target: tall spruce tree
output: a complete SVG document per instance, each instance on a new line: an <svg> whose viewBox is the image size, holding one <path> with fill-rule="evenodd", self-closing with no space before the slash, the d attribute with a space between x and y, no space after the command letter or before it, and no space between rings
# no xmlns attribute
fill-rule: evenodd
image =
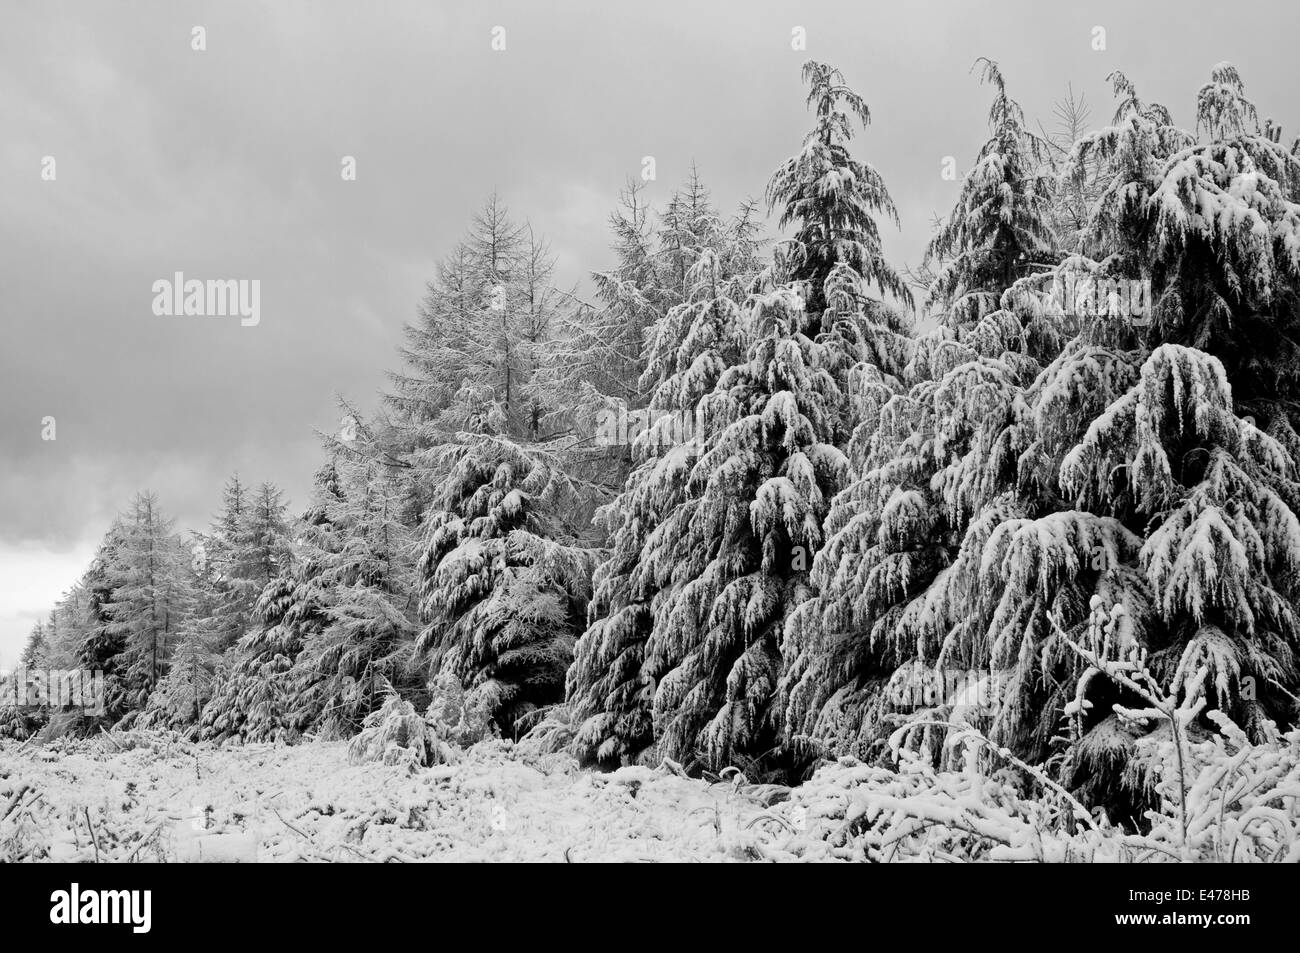
<svg viewBox="0 0 1300 953"><path fill-rule="evenodd" d="M653 625L652 603L657 589L641 568L646 549L664 517L686 499L688 478L700 437L698 409L701 399L714 389L722 372L740 361L746 344L743 309L756 268L752 236L742 231L735 238L748 246L749 254L729 255L702 248L690 270L692 286L686 300L655 325L650 337L650 355L643 379L654 385L650 404L656 421L635 439L634 449L638 462L623 492L602 511L601 518L610 521L613 537L611 555L596 569L590 623L577 646L574 664L567 677L567 693L579 726L576 748L584 760L614 765L631 758L655 744L650 711L655 687L652 674L643 670L644 650Z"/></svg>
<svg viewBox="0 0 1300 953"><path fill-rule="evenodd" d="M957 202L926 252L934 276L927 302L938 309L938 327L917 339L904 366L893 378L875 374L864 381L856 429L848 447L855 478L833 502L824 527L829 541L814 561L812 577L818 596L798 609L791 623L789 664L783 693L791 743L816 750L853 751L880 740L932 683L939 632L964 624L963 614L940 618L931 607L932 596L963 577L956 570L979 552L963 548L962 540L986 505L1001 513L1014 473L1009 467L1007 426L1013 422L1020 395L1040 370L1039 354L1050 358L1060 346L1059 308L1053 308L1041 271L1052 247L1045 184L1038 175L1037 146L995 63L980 59L982 79L996 88L989 116L990 134L963 180ZM969 585L955 591L954 608L978 593Z"/></svg>
<svg viewBox="0 0 1300 953"><path fill-rule="evenodd" d="M882 358L900 365L906 351L904 322L895 311L867 295L868 282L910 301L902 281L882 259L874 213L893 209L877 173L848 156L849 115L867 121L866 104L843 85L839 72L812 62L804 69L817 122L801 153L778 168L768 189L769 201L782 204L782 224L796 223L796 239L779 248L774 262L758 277L744 324L743 357L722 368L709 353L732 337L709 326L722 298L715 293L699 296L708 303L687 332L702 335L681 349L690 357L690 375L670 377L660 386L685 384L675 399L698 400L702 446L697 460L679 450L643 472L668 492L669 509L642 542L640 557L630 571L631 588L649 608L649 633L641 640L638 628L645 606L628 605L583 637L596 664L583 659L570 682L570 695L584 700L578 744L601 760L671 757L717 769L732 762L760 774L778 766L768 755L781 747L781 718L770 707L781 674L783 626L791 610L807 597L808 563L820 545L825 505L847 477L847 462L837 444L847 439L852 410L849 388ZM716 385L703 397L690 389L716 373ZM618 663L615 678L602 677L601 661Z"/></svg>
<svg viewBox="0 0 1300 953"><path fill-rule="evenodd" d="M30 632L19 657L19 662L22 667L29 668L42 668L48 663L50 646L47 628L43 621L38 620Z"/></svg>
<svg viewBox="0 0 1300 953"><path fill-rule="evenodd" d="M1126 77L1112 77L1121 101L1115 124L1079 142L1073 157L1080 163L1099 156L1106 188L1085 236L1111 275L1150 286L1140 299L1150 310L1101 308L1039 392L1034 418L1045 439L1059 446L1058 483L1078 522L1106 527L1116 541L1088 565L1097 579L1067 558L1059 575L1083 591L1055 613L1063 636L1099 643L1103 631L1144 653L1171 692L1178 693L1203 669L1217 706L1254 732L1264 719L1294 722L1298 679L1296 599L1300 553L1300 498L1296 493L1295 356L1300 325L1300 162L1272 126L1261 129L1236 68L1220 63L1197 95L1197 136L1174 128L1165 109L1142 104ZM1092 685L1092 709L1079 721L1069 763L1074 781L1094 790L1098 765L1132 751L1133 725L1118 733L1106 703L1119 693L1113 684ZM1042 606L1047 586L1011 571L1014 548L1001 561L1011 591ZM1011 548L1038 526L1009 527L992 543ZM1074 405L1092 410L1073 428L1060 418L1059 408ZM1068 557L1072 539L1053 543ZM1005 625L1001 606L991 623Z"/></svg>

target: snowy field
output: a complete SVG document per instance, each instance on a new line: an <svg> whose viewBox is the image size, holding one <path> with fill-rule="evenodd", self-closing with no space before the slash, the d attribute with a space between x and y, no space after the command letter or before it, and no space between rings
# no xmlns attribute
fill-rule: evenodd
<svg viewBox="0 0 1300 953"><path fill-rule="evenodd" d="M225 862L285 861L415 862L420 861L642 862L816 861L946 861L1153 862L1187 860L1300 861L1300 773L1294 758L1296 735L1285 748L1245 749L1227 760L1216 745L1191 749L1201 763L1189 788L1186 818L1167 798L1144 835L1127 834L1091 817L1064 792L1027 796L1007 772L986 773L969 747L965 767L935 772L924 759L904 757L897 771L845 759L824 766L802 786L757 785L734 773L716 782L682 776L674 763L599 773L584 771L571 757L492 739L465 750L444 748L445 762L424 767L410 761L354 763L347 742L223 747L189 743L165 733L121 732L89 740L0 746L0 861Z"/></svg>
<svg viewBox="0 0 1300 953"><path fill-rule="evenodd" d="M788 803L769 812L763 801L786 796L786 790L706 782L677 776L667 769L626 768L612 774L587 774L563 754L523 758L502 743L486 743L462 753L457 763L424 768L379 764L349 765L346 743L223 748L172 741L160 736L127 741L139 745L122 751L107 739L70 746L65 753L7 743L0 753L0 843L0 860L122 861L719 861L826 855L791 843L795 827L780 818Z"/></svg>

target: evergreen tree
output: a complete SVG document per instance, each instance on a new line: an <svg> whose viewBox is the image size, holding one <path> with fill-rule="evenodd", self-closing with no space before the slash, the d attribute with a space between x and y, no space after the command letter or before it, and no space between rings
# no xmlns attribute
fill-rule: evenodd
<svg viewBox="0 0 1300 953"><path fill-rule="evenodd" d="M452 402L463 381L472 376L465 345L476 313L480 290L469 246L462 242L438 265L436 278L428 283L419 310L418 323L404 327L405 344L399 349L405 369L389 374L394 392L386 396L387 403L399 413L409 429L407 450L426 448L440 439L437 423Z"/></svg>
<svg viewBox="0 0 1300 953"><path fill-rule="evenodd" d="M675 326L685 319L680 305L701 300L693 270L707 254L719 259L718 266L706 262L723 284L735 275L757 272L758 228L754 203L744 202L733 216L723 220L694 166L686 183L675 191L657 221L641 193L643 186L633 180L620 196L620 210L611 216L618 265L610 271L592 273L600 306L585 306L567 314L551 361L558 390L566 395L565 402L578 407L579 428L600 430L602 421L633 416L648 406L662 378L662 372L646 373L658 350L677 347L681 327L663 328L665 317L676 312ZM631 460L622 444L623 455L616 456L615 475L621 481ZM659 356L660 369L672 366Z"/></svg>
<svg viewBox="0 0 1300 953"><path fill-rule="evenodd" d="M296 660L298 692L289 710L292 724L314 724L328 737L355 734L368 714L382 707L386 693L394 689L408 693L417 686L410 663L418 626L416 615L414 533L400 519L405 488L389 469L368 462L338 463L343 492L326 495L323 519L312 532L310 573L289 596L280 624L296 626L303 648Z"/></svg>
<svg viewBox="0 0 1300 953"><path fill-rule="evenodd" d="M967 457L928 478L946 513L968 516L955 556L914 599L906 590L896 620L881 635L928 667L966 670L979 680L993 737L1030 760L1052 756L1064 711L1073 711L1060 768L1064 780L1122 813L1142 813L1114 768L1127 762L1141 728L1108 714L1112 702L1132 702L1108 679L1092 679L1076 702L1083 669L1067 641L1122 653L1136 649L1175 695L1199 672L1208 674L1218 706L1248 726L1288 715L1294 691L1296 527L1290 430L1283 414L1273 414L1267 434L1241 414L1232 369L1240 351L1230 331L1240 307L1243 322L1267 324L1277 338L1288 338L1294 317L1295 207L1279 177L1287 162L1271 138L1242 131L1249 112L1233 70L1221 66L1198 100L1203 142L1173 127L1163 107L1143 105L1125 78L1115 78L1122 101L1117 124L1079 141L1075 157L1100 156L1103 190L1085 233L1085 248L1098 259L1069 258L1052 274L1019 278L1002 296L1002 310L1021 319L1012 327L993 311L962 339L976 345L992 320L1031 344L1049 335L1029 333L1032 320L1056 323L1065 346L1026 383L1022 353L1019 385L999 384L982 398L972 383L952 392L980 415L948 414L976 422ZM1242 376L1253 406L1276 407L1288 398L1286 374ZM969 719L961 698L945 697L919 720ZM889 535L893 500L907 502L896 487L880 500L881 534ZM1113 289L1143 286L1150 281L1149 312ZM924 538L934 517L922 498L914 509ZM918 674L901 663L892 676L896 684ZM846 571L841 600L852 589Z"/></svg>
<svg viewBox="0 0 1300 953"><path fill-rule="evenodd" d="M221 656L214 647L219 635L214 626L214 616L200 608L198 612L185 620L177 634L177 645L171 657L167 675L160 680L150 697L146 709L135 723L139 727L162 727L197 731L204 707L214 698Z"/></svg>
<svg viewBox="0 0 1300 953"><path fill-rule="evenodd" d="M449 445L440 452L448 474L443 496L426 521L425 542L419 564L420 611L427 624L414 646L435 678L452 678L469 693L473 703L482 705L502 732L515 732L520 719L539 707L561 701L565 674L589 596L592 553L579 544L577 528L566 521L580 495L551 454L496 436L467 437L463 443Z"/></svg>
<svg viewBox="0 0 1300 953"><path fill-rule="evenodd" d="M644 349L647 331L671 306L668 292L658 284L661 268L657 262L656 234L651 208L643 193L644 184L631 179L619 196L619 207L609 218L616 264L611 270L591 273L599 305L582 307L565 313L565 327L557 339L550 374L561 391L572 396L571 403L598 403L601 410L604 400L621 401L624 406L639 408L645 396L638 383L644 366Z"/></svg>
<svg viewBox="0 0 1300 953"><path fill-rule="evenodd" d="M828 542L814 560L812 579L818 595L795 612L788 637L788 665L783 694L789 736L794 746L842 751L883 739L899 713L928 686L939 633L966 623L965 600L979 596L959 571L980 551L962 546L968 530L981 540L989 513L1004 513L1014 472L1009 469L1008 444L1020 395L1061 345L1060 312L1050 297L1051 280L1034 271L1052 247L1044 185L1037 173L1037 142L1025 129L1020 107L1008 97L997 65L981 59L982 77L997 89L990 113L990 134L963 180L959 200L927 250L934 276L927 300L940 308L939 326L905 351L908 359L876 365L895 374L865 374L857 408L858 424L847 449L855 477L831 505L825 526ZM932 603L937 592L951 593L952 617L937 615Z"/></svg>
<svg viewBox="0 0 1300 953"><path fill-rule="evenodd" d="M442 265L422 304L419 323L406 329L402 355L405 369L390 376L395 392L387 398L389 405L400 412L405 452L436 448L462 430L488 430L522 439L543 439L549 430L549 417L556 409L550 389L552 375L547 374L548 354L563 321L557 295L552 285L553 260L545 240L528 226L516 224L495 192L476 216L465 239Z"/></svg>
<svg viewBox="0 0 1300 953"><path fill-rule="evenodd" d="M1021 107L1008 96L1003 77L996 63L983 57L975 64L981 68L981 80L995 87L995 97L989 113L990 137L978 152L973 167L965 174L956 206L930 242L926 256L939 266L929 299L945 303L949 320L967 323L998 307L1002 291L1011 287L1018 278L1054 264L1053 253L1056 241L1051 229L1051 182L1042 172L1048 145L1027 129Z"/></svg>
<svg viewBox="0 0 1300 953"><path fill-rule="evenodd" d="M277 576L288 557L289 547L282 491L267 482L252 491L235 474L224 487L222 509L208 534L198 539L204 565L203 578L217 593L213 616L217 621L215 651L224 652L246 634L253 622L253 609L262 590Z"/></svg>
<svg viewBox="0 0 1300 953"><path fill-rule="evenodd" d="M821 524L829 498L843 486L848 464L839 447L847 438L852 413L851 384L871 372L878 360L900 366L907 350L902 319L886 305L867 296L864 278L907 299L903 285L881 257L873 213L893 208L878 176L846 151L850 133L847 110L865 122L868 119L863 101L844 86L839 72L811 63L803 70L818 119L802 153L776 170L767 195L783 205L782 224L797 223L796 240L778 249L776 259L756 281L757 292L745 323L744 356L719 366L714 349L725 348L731 329L720 330L707 319L727 310L716 291L699 295L704 307L663 330L688 326L685 359L663 377L660 386L666 405L698 401L702 447L698 460L671 452L663 463L642 467L645 486L630 490L629 501L645 493L655 504L671 506L647 533L633 519L617 543L612 571L629 573L631 599L613 599L609 618L596 620L584 640L569 691L585 720L577 738L578 749L604 762L665 755L715 768L737 762L761 774L772 764L752 764L782 746L780 714L770 707L782 672L782 634L789 614L807 595L808 563L821 544ZM639 558L620 557L619 547L641 544ZM698 275L710 279L718 273L712 264ZM714 384L702 397L698 385Z"/></svg>
<svg viewBox="0 0 1300 953"><path fill-rule="evenodd" d="M89 595L82 582L78 581L63 594L50 614L46 629L48 641L48 660L51 667L61 669L73 669L79 667L78 653L87 635L87 619L89 611Z"/></svg>
<svg viewBox="0 0 1300 953"><path fill-rule="evenodd" d="M208 535L199 539L198 546L203 555L206 577L218 594L215 613L220 622L218 647L223 650L234 644L246 632L252 603L256 597L256 583L242 576L248 562L241 548L246 539L246 528L250 503L248 489L235 473L223 486L221 511L215 519Z"/></svg>
<svg viewBox="0 0 1300 953"><path fill-rule="evenodd" d="M30 633L19 658L20 665L25 668L43 668L48 664L49 654L49 640L46 625L39 619L34 625Z"/></svg>
<svg viewBox="0 0 1300 953"><path fill-rule="evenodd" d="M331 560L341 551L345 492L337 455L333 455L315 474L309 505L294 527L295 555L261 593L253 610L254 626L227 655L223 669L218 667L213 696L201 713L201 731L204 738L241 737L255 742L293 738L315 727L322 710L316 689L322 677L307 658L300 659L306 644L321 633L328 623L332 589L325 575Z"/></svg>
<svg viewBox="0 0 1300 953"><path fill-rule="evenodd" d="M87 596L86 629L84 638L76 652L80 666L88 671L104 673L105 697L104 721L115 722L126 713L127 703L124 682L125 669L123 651L126 639L123 633L112 626L110 606L113 590L109 567L116 562L126 532L122 520L119 516L113 521L82 580Z"/></svg>
<svg viewBox="0 0 1300 953"><path fill-rule="evenodd" d="M816 123L804 140L803 149L775 171L766 190L769 207L781 207L780 227L797 224L793 241L799 257L792 278L808 282L808 310L815 314L824 310L823 286L836 265L844 264L883 292L910 303L910 290L883 258L876 216L884 215L898 225L897 213L881 178L871 165L853 159L849 151L854 118L865 127L870 124L870 112L864 100L845 85L841 71L809 60L803 67L803 79L809 86L807 105L815 110Z"/></svg>
<svg viewBox="0 0 1300 953"><path fill-rule="evenodd" d="M190 608L190 596L183 573L183 550L179 538L172 532L173 522L162 514L155 494L146 492L135 495L128 517L123 520L121 538L105 571L111 595L104 607L108 618L105 631L121 640L121 666L127 706L134 711L143 709L150 693L167 670L176 635Z"/></svg>
<svg viewBox="0 0 1300 953"><path fill-rule="evenodd" d="M713 390L724 370L740 362L745 344L743 308L756 267L753 254L717 254L703 247L691 267L692 288L686 299L653 327L643 381L653 388L650 402L657 420L636 439L637 468L630 474L624 492L601 511L613 530L612 553L596 570L589 626L577 645L575 660L567 679L568 696L580 726L576 747L582 759L617 765L654 744L650 710L655 685L649 672L643 672L644 648L653 624L651 604L656 590L639 570L645 549L664 516L685 500L692 459L699 451L699 401ZM744 230L736 238L752 247L752 235ZM724 271L728 264L747 270Z"/></svg>
<svg viewBox="0 0 1300 953"><path fill-rule="evenodd" d="M1126 77L1112 77L1121 102L1115 123L1076 146L1076 161L1099 155L1106 187L1086 237L1112 273L1150 285L1150 312L1094 319L1041 390L1034 420L1056 447L1060 488L1079 520L1107 528L1117 542L1087 568L1100 571L1098 582L1068 563L1064 581L1083 590L1056 613L1066 635L1098 641L1103 628L1149 655L1149 665L1176 695L1204 667L1218 707L1253 732L1265 720L1294 721L1297 679L1296 570L1300 553L1294 419L1297 322L1300 317L1300 160L1281 146L1276 128L1261 130L1236 69L1221 63L1197 95L1197 136L1175 129L1163 107L1143 105ZM1103 757L1115 757L1111 719L1099 703L1079 724L1070 764L1085 785ZM1085 426L1068 427L1054 411L1072 404L1090 409ZM1042 604L1045 585L1015 576L1011 586ZM1037 527L1009 528L997 542L1008 546ZM1114 685L1096 685L1092 701L1105 701ZM1094 382L1101 373L1111 381L1099 401ZM992 624L1005 624L1002 607Z"/></svg>

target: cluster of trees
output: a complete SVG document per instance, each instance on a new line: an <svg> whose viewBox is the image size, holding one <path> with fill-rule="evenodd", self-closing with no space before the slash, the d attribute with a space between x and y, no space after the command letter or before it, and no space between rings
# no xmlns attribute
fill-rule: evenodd
<svg viewBox="0 0 1300 953"><path fill-rule="evenodd" d="M1274 122L1261 122L1234 67L1221 63L1196 96L1196 129L1185 129L1117 72L1112 123L1090 132L1072 107L1063 134L1032 130L994 62L976 64L992 95L988 133L917 271L897 271L883 256L880 227L898 218L882 176L854 154L852 139L871 114L838 70L812 62L803 69L813 123L798 152L774 171L765 198L789 237L767 243L755 202L721 213L696 173L658 210L630 183L612 217L614 268L594 276L595 302L555 288L547 244L492 197L431 281L382 410L329 438L307 511L287 522L276 489L229 483L217 522L185 548L147 493L114 525L88 573L32 636L24 662L72 662L107 672L111 720L175 726L207 738L286 739L351 735L392 691L422 706L441 706L449 692L509 735L549 718L584 762L604 766L672 758L696 768L796 777L824 755L877 756L898 731L939 758L946 725L970 723L1089 798L1128 812L1122 767L1147 726L1112 713L1124 687L1087 677L1075 643L1102 658L1137 657L1175 693L1204 678L1219 706L1250 732L1298 718L1300 538L1300 141L1287 149ZM626 445L600 438L611 414L650 420ZM967 672L963 690L911 704L940 673Z"/></svg>
<svg viewBox="0 0 1300 953"><path fill-rule="evenodd" d="M109 528L89 568L32 632L19 662L26 668L97 671L104 674L104 722L179 725L194 723L212 694L221 659L241 638L250 624L259 594L290 565L290 545L281 491L268 483L252 489L235 475L225 485L221 510L208 530L182 538L152 492L139 493Z"/></svg>

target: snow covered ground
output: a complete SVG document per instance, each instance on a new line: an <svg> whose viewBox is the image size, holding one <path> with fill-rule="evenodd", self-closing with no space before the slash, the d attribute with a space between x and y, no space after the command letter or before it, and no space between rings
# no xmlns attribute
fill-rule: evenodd
<svg viewBox="0 0 1300 953"><path fill-rule="evenodd" d="M427 768L348 763L345 743L219 748L147 736L128 736L129 750L120 750L107 738L71 745L63 752L9 743L0 749L0 816L0 860L105 861L587 861L712 861L762 859L782 854L796 827L773 818L763 801L786 796L786 789L706 782L678 776L667 769L626 768L612 774L590 774L565 755L525 756L500 742L483 743L461 754L458 763Z"/></svg>
<svg viewBox="0 0 1300 953"><path fill-rule="evenodd" d="M1213 739L1187 747L1186 786L1178 786L1173 754L1159 749L1160 806L1146 813L1149 829L1140 834L1115 828L1040 773L1037 786L1001 768L990 774L972 744L949 770L936 770L927 758L901 749L895 768L862 764L850 758L824 764L801 786L750 784L738 773L716 782L683 776L673 763L598 773L582 770L570 755L545 753L538 745L488 740L466 749L440 745L437 764L422 768L388 732L384 749L344 742L221 747L185 742L172 733L126 731L87 740L0 744L0 861L354 861L377 862L452 861L622 862L723 861L1183 861L1300 862L1300 731L1256 746L1232 729L1232 747Z"/></svg>

